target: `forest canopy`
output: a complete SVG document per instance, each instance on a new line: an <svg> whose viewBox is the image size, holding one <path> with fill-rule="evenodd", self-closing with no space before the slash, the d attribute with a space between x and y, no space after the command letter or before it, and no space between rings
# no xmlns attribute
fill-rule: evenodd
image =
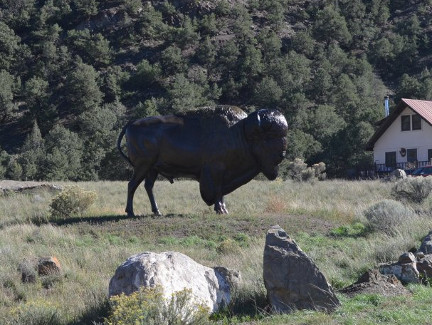
<svg viewBox="0 0 432 325"><path fill-rule="evenodd" d="M0 0L0 178L31 180L79 180L124 179L128 172L114 146L120 129L128 120L152 115L174 113L214 104L238 105L248 112L261 108L277 108L286 116L289 126L287 159L300 158L311 164L322 161L326 164L329 176L345 176L348 169L363 169L371 167L371 154L364 150L365 144L373 133L377 122L384 117L383 97L390 94L393 106L402 98L432 99L431 53L432 49L432 0L333 0L317 1L281 0L153 1L131 0Z"/></svg>

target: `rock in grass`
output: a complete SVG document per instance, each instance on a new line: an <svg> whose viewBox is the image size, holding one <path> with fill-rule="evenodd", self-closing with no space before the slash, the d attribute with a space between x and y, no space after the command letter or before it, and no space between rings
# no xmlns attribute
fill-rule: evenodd
<svg viewBox="0 0 432 325"><path fill-rule="evenodd" d="M426 236L422 242L421 247L420 245L419 251L423 252L425 254L431 254L432 252L432 231L430 231L427 236Z"/></svg>
<svg viewBox="0 0 432 325"><path fill-rule="evenodd" d="M239 273L222 267L209 268L196 262L186 255L176 252L165 252L161 253L145 252L130 257L121 265L117 269L109 284L109 296L117 295L124 293L127 295L139 290L140 287L148 287L152 288L158 286L162 288L165 299L169 300L173 293L187 289L191 290L192 295L196 302L205 304L212 313L229 304L231 300L231 290L240 279Z"/></svg>
<svg viewBox="0 0 432 325"><path fill-rule="evenodd" d="M273 226L267 233L264 253L263 276L269 302L274 312L287 313L299 309L304 309L319 310L329 312L335 310L340 304L332 288L314 263L286 233L280 226Z"/></svg>
<svg viewBox="0 0 432 325"><path fill-rule="evenodd" d="M37 276L43 276L41 277L52 276L57 276L62 274L62 268L58 259L54 256L50 256L48 257L42 257L31 259L26 259L20 264L18 268L21 273L21 278L22 282L27 283L32 283L36 282Z"/></svg>
<svg viewBox="0 0 432 325"><path fill-rule="evenodd" d="M60 263L56 257L54 256L50 256L52 257L43 257L39 258L37 266L38 274L38 275L42 276L57 275L61 274L62 270Z"/></svg>
<svg viewBox="0 0 432 325"><path fill-rule="evenodd" d="M395 275L383 275L376 269L366 271L354 284L353 284L340 290L341 293L345 294L350 297L352 297L358 294L379 294L385 296L411 295L411 292L405 288Z"/></svg>
<svg viewBox="0 0 432 325"><path fill-rule="evenodd" d="M379 270L381 274L388 275L395 275L398 279L404 283L419 283L420 281L419 271L417 269L417 263L413 262L405 263L396 262L396 263L387 264L383 264L379 265Z"/></svg>
<svg viewBox="0 0 432 325"><path fill-rule="evenodd" d="M430 254L426 255L422 256L424 257L418 258L418 260L416 266L419 273L420 274L426 279L428 279L432 278L432 255Z"/></svg>

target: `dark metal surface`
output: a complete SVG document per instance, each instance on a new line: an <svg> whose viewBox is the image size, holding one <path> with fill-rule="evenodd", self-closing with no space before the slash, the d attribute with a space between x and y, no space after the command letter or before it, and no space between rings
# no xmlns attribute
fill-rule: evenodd
<svg viewBox="0 0 432 325"><path fill-rule="evenodd" d="M158 175L162 175L172 182L174 178L183 177L199 181L201 197L209 205L214 204L214 208L217 213L228 213L222 197L248 182L261 172L270 180L276 179L278 172L278 166L284 156L287 144L286 136L288 129L286 119L279 111L263 109L247 115L239 107L225 106L215 106L176 115L150 117L130 122L125 126L119 136L117 145L121 155L134 167L134 173L128 184L128 191L126 212L133 217L133 197L136 189L143 180L154 214L160 215L152 190ZM126 136L127 155L121 151L120 143L124 135Z"/></svg>

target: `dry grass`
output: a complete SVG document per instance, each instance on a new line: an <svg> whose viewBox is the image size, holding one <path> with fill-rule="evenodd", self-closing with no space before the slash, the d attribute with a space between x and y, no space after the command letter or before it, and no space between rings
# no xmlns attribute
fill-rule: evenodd
<svg viewBox="0 0 432 325"><path fill-rule="evenodd" d="M85 189L97 192L97 201L84 216L49 223L49 208L53 194L45 192L0 197L0 323L27 324L33 316L34 324L40 324L51 316L55 324L89 324L106 316L106 307L108 283L117 266L131 255L145 251L179 251L208 266L222 265L241 271L243 279L234 311L244 316L230 317L228 323L246 320L251 310L256 311L254 303L262 307L265 291L262 280L262 256L266 230L273 224L280 224L315 261L335 287L351 284L364 269L375 266L379 262L394 259L413 246L418 247L421 239L432 227L432 219L428 213L422 214L392 235L377 232L354 238L349 236L337 238L330 235L332 229L358 222L367 223L362 211L376 203L390 197L391 184L377 181L326 181L313 184L277 181L273 182L253 181L227 196L226 201L230 215L218 216L201 201L197 182L184 181L173 183L157 182L154 191L164 217L151 217L149 204L143 187L138 188L135 200L135 210L140 216L128 219L123 212L126 198L126 182L98 182L77 184ZM18 267L23 261L54 254L62 264L64 274L54 279L39 278L35 284L22 283ZM269 318L262 315L253 320L260 323L284 324L291 323L320 323L340 323L336 317L315 313L310 317L301 313L285 318ZM429 199L416 209L423 210L432 205ZM353 318L364 317L354 313Z"/></svg>

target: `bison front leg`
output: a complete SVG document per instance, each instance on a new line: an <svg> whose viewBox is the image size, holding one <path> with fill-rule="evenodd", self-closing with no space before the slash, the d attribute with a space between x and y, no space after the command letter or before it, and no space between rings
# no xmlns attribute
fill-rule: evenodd
<svg viewBox="0 0 432 325"><path fill-rule="evenodd" d="M214 209L217 214L228 214L228 209L227 211L226 206L224 202L223 197L219 198L221 199L216 200L215 204L214 205Z"/></svg>
<svg viewBox="0 0 432 325"><path fill-rule="evenodd" d="M216 213L221 214L228 214L225 204L223 200L222 189L223 169L221 169L207 166L202 168L200 179L200 191L202 199L206 202L207 205L211 205L214 204L214 209Z"/></svg>

